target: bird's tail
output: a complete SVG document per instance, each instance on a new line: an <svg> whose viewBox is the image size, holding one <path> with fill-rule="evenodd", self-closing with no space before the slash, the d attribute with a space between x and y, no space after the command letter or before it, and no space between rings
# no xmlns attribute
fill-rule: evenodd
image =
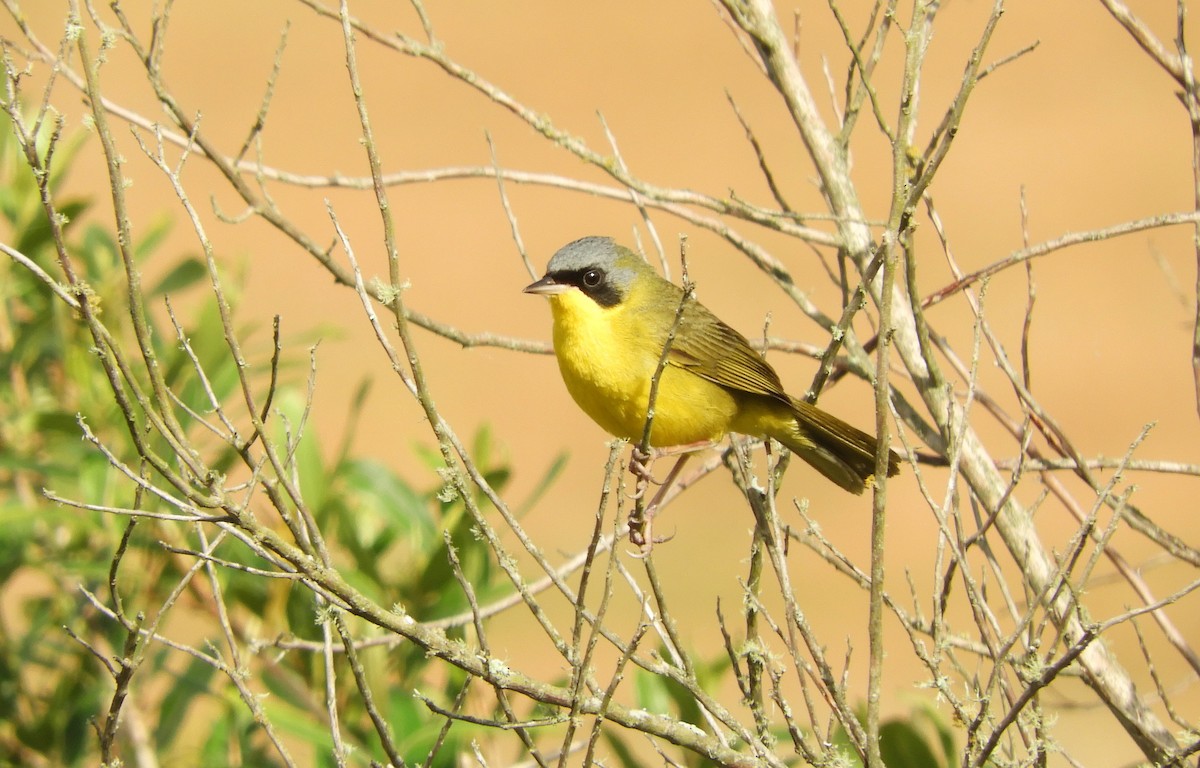
<svg viewBox="0 0 1200 768"><path fill-rule="evenodd" d="M877 444L876 438L805 402L791 399L791 404L796 420L785 429L772 430L769 435L797 454L835 484L854 494L861 494L874 481ZM899 455L889 449L887 474L894 477L899 471Z"/></svg>

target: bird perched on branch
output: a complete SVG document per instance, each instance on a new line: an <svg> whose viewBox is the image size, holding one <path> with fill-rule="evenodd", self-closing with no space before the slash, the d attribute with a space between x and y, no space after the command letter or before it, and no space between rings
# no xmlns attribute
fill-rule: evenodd
<svg viewBox="0 0 1200 768"><path fill-rule="evenodd" d="M685 300L683 289L659 276L641 257L607 237L586 237L565 245L550 258L545 275L523 291L548 297L552 308L554 352L566 387L580 408L610 434L638 442L645 431L652 384L671 331L675 330L657 386L649 444L657 447L715 442L732 432L779 441L839 487L859 495L874 481L877 439L808 403L788 396L776 372L743 336L693 299ZM888 476L899 471L899 455L889 450Z"/></svg>

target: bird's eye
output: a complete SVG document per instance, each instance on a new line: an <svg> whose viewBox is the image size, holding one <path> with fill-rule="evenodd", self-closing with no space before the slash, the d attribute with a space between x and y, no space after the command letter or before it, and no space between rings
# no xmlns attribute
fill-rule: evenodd
<svg viewBox="0 0 1200 768"><path fill-rule="evenodd" d="M602 281L603 273L597 269L589 269L583 274L582 279L583 284L585 287L592 288L598 287Z"/></svg>

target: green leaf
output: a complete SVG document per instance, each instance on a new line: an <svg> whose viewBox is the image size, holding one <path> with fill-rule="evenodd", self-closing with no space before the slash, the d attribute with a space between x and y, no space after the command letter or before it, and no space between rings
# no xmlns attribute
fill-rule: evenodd
<svg viewBox="0 0 1200 768"><path fill-rule="evenodd" d="M317 752L331 753L334 747L332 737L328 729L322 721L312 717L310 712L292 705L281 695L274 695L261 700L267 718L280 732L290 734L298 738Z"/></svg>
<svg viewBox="0 0 1200 768"><path fill-rule="evenodd" d="M413 696L410 687L393 689L389 700L388 721L392 726L394 741L402 756L409 765L424 765L441 731L444 721L430 712L424 703ZM451 768L459 764L458 759L470 738L482 729L462 723L454 723L431 763L435 768ZM460 680L446 685L444 695L449 699L453 697L462 684Z"/></svg>
<svg viewBox="0 0 1200 768"><path fill-rule="evenodd" d="M392 469L374 459L351 459L342 463L337 471L336 486L328 502L331 522L337 526L340 540L353 551L359 570L377 572L376 562L394 543L401 542L407 556L428 551L436 539L436 531L428 501Z"/></svg>
<svg viewBox="0 0 1200 768"><path fill-rule="evenodd" d="M148 296L155 297L179 292L197 283L207 276L207 269L204 263L197 257L190 257L179 263L150 289Z"/></svg>
<svg viewBox="0 0 1200 768"><path fill-rule="evenodd" d="M75 159L88 137L87 133L80 132L72 135L65 139L60 138L55 147L55 157L50 172L50 190L57 192L60 188L73 166ZM38 136L39 153L43 158L48 147L48 140L52 130L50 124L46 123L43 127L42 134Z"/></svg>
<svg viewBox="0 0 1200 768"><path fill-rule="evenodd" d="M330 481L321 452L321 443L316 434L314 424L306 418L306 404L302 394L293 390L284 389L277 398L274 417L275 427L273 431L280 446L291 446L302 498L310 510L317 511L325 504Z"/></svg>
<svg viewBox="0 0 1200 768"><path fill-rule="evenodd" d="M632 768L637 768L644 765L643 761L618 734L617 729L602 726L602 734L620 765Z"/></svg>
<svg viewBox="0 0 1200 768"><path fill-rule="evenodd" d="M41 510L30 509L27 505L17 502L0 504L0 585L4 585L17 571L27 566L27 561L33 553L36 526L40 520L45 525Z"/></svg>
<svg viewBox="0 0 1200 768"><path fill-rule="evenodd" d="M570 455L565 452L560 452L553 460L525 501L516 512L519 517L523 515L535 507L545 493L566 467Z"/></svg>
<svg viewBox="0 0 1200 768"><path fill-rule="evenodd" d="M957 762L958 752L955 744L954 731L934 705L926 701L921 701L914 713L914 723L919 715L932 726L937 737L943 759L940 765L951 766Z"/></svg>
<svg viewBox="0 0 1200 768"><path fill-rule="evenodd" d="M493 448L492 435L490 425L484 424L479 429L474 438L473 455L476 462L482 466L486 466L491 463L490 460Z"/></svg>
<svg viewBox="0 0 1200 768"><path fill-rule="evenodd" d="M199 659L192 657L187 667L176 679L159 706L160 716L153 735L160 755L171 746L181 726L186 722L189 709L196 698L208 692L209 685L216 671L213 666Z"/></svg>
<svg viewBox="0 0 1200 768"><path fill-rule="evenodd" d="M652 713L659 714L668 714L670 710L671 695L667 689L665 678L650 673L638 668L635 674L635 698L638 707Z"/></svg>
<svg viewBox="0 0 1200 768"><path fill-rule="evenodd" d="M897 719L886 722L880 726L880 751L884 764L891 768L931 768L940 764L921 732L911 721Z"/></svg>
<svg viewBox="0 0 1200 768"><path fill-rule="evenodd" d="M84 279L91 281L100 280L115 275L119 267L119 259L116 240L109 232L98 225L93 225L86 228L81 239L78 251L82 255L84 264Z"/></svg>
<svg viewBox="0 0 1200 768"><path fill-rule="evenodd" d="M52 231L45 215L36 215L28 222L13 222L16 226L20 227L18 236L14 245L17 250L26 255L32 257L50 246L52 242Z"/></svg>
<svg viewBox="0 0 1200 768"><path fill-rule="evenodd" d="M154 217L150 223L141 230L141 236L134 247L134 258L140 261L145 259L163 243L170 232L173 224L172 218L168 214L162 213Z"/></svg>
<svg viewBox="0 0 1200 768"><path fill-rule="evenodd" d="M228 751L229 747L230 733L233 723L233 705L229 704L223 717L211 718L204 724L209 730L209 734L201 749L200 765L223 765L228 763L229 757Z"/></svg>

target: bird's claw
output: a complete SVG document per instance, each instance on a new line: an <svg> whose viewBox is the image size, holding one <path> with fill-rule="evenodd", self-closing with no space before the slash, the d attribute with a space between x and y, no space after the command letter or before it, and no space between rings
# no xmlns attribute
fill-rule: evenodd
<svg viewBox="0 0 1200 768"><path fill-rule="evenodd" d="M652 483L656 485L662 485L652 474L649 465L655 457L653 451L645 452L635 445L632 449L629 464L629 471L635 476L635 484L634 491L630 498L635 500L643 498L648 487Z"/></svg>
<svg viewBox="0 0 1200 768"><path fill-rule="evenodd" d="M669 541L674 535L656 539L652 532L652 520L660 505L665 499L668 489L673 485L689 456L686 451L681 454L664 480L660 481L654 478L647 468L647 461L662 455L658 451L644 452L634 445L629 463L630 471L637 479L632 497L637 500L637 508L630 516L628 522L630 542L639 548L635 556L643 558L649 555L655 544ZM652 499L646 504L642 500L650 483L658 485L659 489Z"/></svg>
<svg viewBox="0 0 1200 768"><path fill-rule="evenodd" d="M648 557L651 553L655 544L665 543L674 538L674 534L658 538L654 537L652 528L653 510L648 509L640 516L636 514L631 515L628 521L629 539L631 544L637 547L637 551L630 554L634 557L641 559Z"/></svg>

